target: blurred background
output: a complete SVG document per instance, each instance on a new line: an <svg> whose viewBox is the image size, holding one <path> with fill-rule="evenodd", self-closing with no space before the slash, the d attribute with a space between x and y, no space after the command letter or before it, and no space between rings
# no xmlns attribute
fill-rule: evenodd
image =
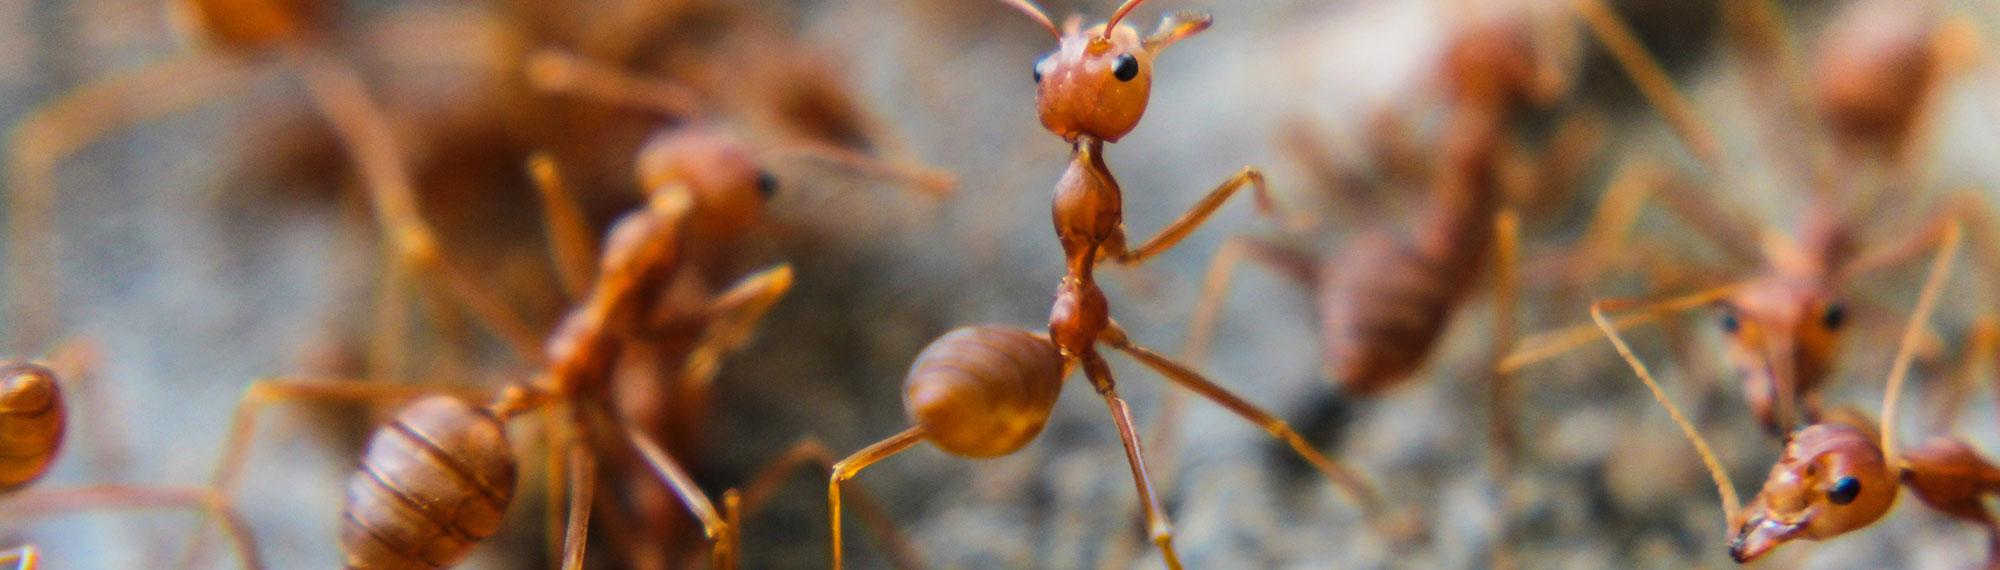
<svg viewBox="0 0 2000 570"><path fill-rule="evenodd" d="M318 46L358 69L389 118L441 246L540 332L553 326L566 304L525 162L531 151L550 151L599 228L642 202L631 164L647 133L701 122L767 148L809 140L955 173L957 192L942 200L820 164L772 165L781 186L763 225L735 244L697 244L725 276L791 262L799 281L716 378L714 399L668 439L711 497L746 481L792 442L813 437L841 456L906 428L900 381L917 351L951 327L983 323L1042 328L1063 261L1049 228L1048 199L1070 149L1036 122L1031 66L1054 46L1028 19L990 0L367 2L329 4L309 29ZM1134 236L1149 236L1242 165L1261 166L1281 204L1320 221L1312 232L1290 232L1234 202L1183 244L1143 267L1100 271L1116 317L1143 344L1178 355L1209 259L1230 236L1262 236L1329 259L1372 231L1410 232L1427 199L1427 180L1398 180L1378 156L1433 160L1450 122L1442 62L1465 30L1502 20L1552 58L1566 94L1507 126L1523 160L1569 172L1521 199L1527 268L1517 326L1528 334L1586 323L1590 298L1672 295L1758 275L1654 201L1637 208L1633 242L1583 280L1535 264L1574 253L1619 168L1646 160L1687 181L1663 190L1703 198L1768 235L1799 235L1804 204L1825 199L1787 157L1831 133L1812 113L1779 117L1790 80L1809 85L1841 64L1818 56L1829 38L1865 39L1897 13L1993 39L2000 14L1989 2L1892 3L1871 13L1834 1L1778 1L1778 65L1732 41L1732 2L1613 1L1721 142L1726 172L1708 174L1563 3L1295 0L1206 4L1152 0L1130 19L1142 32L1170 10L1210 10L1215 27L1161 54L1146 120L1107 152ZM122 94L76 121L96 121L179 97L199 101L88 143L53 170L54 201L24 222L20 200L8 201L9 252L32 252L54 275L49 328L33 333L18 301L2 316L12 356L39 357L64 338L88 339L99 354L95 370L71 387L71 433L43 489L105 483L204 485L247 385L265 377L317 377L491 389L534 373L499 339L413 284L392 280L362 183L281 49L226 48L180 33L162 0L0 0L0 124L19 125L67 94L166 60L206 56L212 71ZM1487 268L1418 373L1376 397L1337 396L1322 371L1315 294L1255 265L1237 273L1203 371L1288 420L1379 483L1389 506L1424 524L1393 537L1372 529L1352 503L1250 423L1193 398L1166 440L1149 450L1183 558L1192 567L1679 567L1728 565L1717 495L1691 446L1600 340L1515 374L1521 445L1510 476L1498 477L1488 432L1494 313ZM929 567L1156 568L1115 428L1086 384L1072 381L1040 440L1008 458L969 461L923 446L866 470L853 485L880 499ZM344 484L380 409L283 403L264 413L239 503L271 566L334 566ZM1851 185L1895 193L1859 220L1863 245L1910 235L1954 192L1992 200L1999 129L1991 59L1976 45L1919 109L1906 170L1865 169ZM1746 498L1781 451L1746 408L1712 308L1695 309L1629 337L1716 448ZM1928 329L1903 414L1903 440L1953 433L1986 450L2000 449L1988 369L1962 366L1975 322L1993 309L1991 270L1966 255ZM148 567L178 555L195 515L115 512L0 519L0 547L35 543L51 568ZM1785 546L1760 564L1784 567L1970 567L1986 558L1983 533L1905 499L1883 522L1832 541ZM1823 398L1876 414L1897 336L1914 303L1925 257L1840 284L1854 315ZM529 53L556 48L687 88L699 111L675 117L535 90L523 73ZM747 567L812 568L826 563L824 473L800 474L743 529ZM526 473L504 531L478 548L466 568L549 567L534 420L514 430ZM1166 383L1147 369L1110 356L1147 437L1157 436ZM850 560L860 567L889 567L883 546L849 518ZM698 530L684 522L660 542L672 566L698 559ZM380 362L383 305L402 299L398 361ZM645 567L607 537L592 541L593 567ZM1105 17L1115 2L1056 0L1048 12ZM1391 205L1371 214L1351 207L1357 192ZM0 285L19 300L19 270ZM1903 77L1862 82L1887 92ZM7 192L24 184L16 157ZM1326 177L1327 163L1362 174Z"/></svg>

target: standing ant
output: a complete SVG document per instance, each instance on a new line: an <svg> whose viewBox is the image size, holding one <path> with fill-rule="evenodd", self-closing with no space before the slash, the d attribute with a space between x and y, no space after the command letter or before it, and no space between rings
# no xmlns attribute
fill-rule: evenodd
<svg viewBox="0 0 2000 570"><path fill-rule="evenodd" d="M1622 329L1690 309L1718 305L1724 310L1719 325L1730 341L1729 359L1736 364L1751 411L1775 435L1818 415L1818 390L1832 370L1839 340L1851 317L1839 289L1861 275L1904 263L1935 245L1947 224L1962 221L1975 236L1982 264L2000 268L2000 256L1983 203L1969 194L1955 194L1940 203L1916 232L1864 249L1857 221L1875 213L1878 185L1849 174L1807 173L1813 191L1804 193L1796 241L1772 234L1759 248L1752 229L1708 200L1656 190L1679 184L1657 166L1640 161L1618 173L1590 233L1600 238L1583 247L1585 259L1606 259L1623 253L1635 215L1614 222L1607 212L1632 210L1636 201L1655 195L1677 210L1680 217L1736 259L1762 260L1763 271L1750 279L1660 301L1614 323ZM1599 1L1578 2L1578 9L1596 35L1668 123L1678 139L1707 171L1729 183L1738 182L1715 136L1615 13ZM1843 147L1904 148L1911 146L1911 123L1876 129L1848 128L1860 106L1831 88L1818 100ZM1871 90L1906 94L1893 99L1915 105L1935 98L1937 81L1926 76L1911 78L1894 65L1875 65L1879 52L1830 50L1855 62L1836 74L1874 74ZM1597 333L1587 325L1535 335L1499 364L1505 373L1591 342ZM1959 26L1910 27L1927 33L1914 41L1945 70L1970 41ZM1904 41L1873 45L1886 50L1909 48ZM1760 29L1775 30L1776 19L1760 19ZM1745 42L1756 48L1769 43ZM1811 170L1827 170L1808 162Z"/></svg>
<svg viewBox="0 0 2000 570"><path fill-rule="evenodd" d="M1911 450L1900 450L1895 435L1898 400L1923 329L1942 294L1961 241L1960 225L1948 221L1912 315L1904 329L1885 389L1880 426L1871 426L1860 412L1837 413L1786 435L1784 450L1761 489L1747 507L1741 506L1733 484L1702 436L1676 407L1604 313L1631 305L1627 301L1605 300L1592 303L1591 314L1594 323L1666 410L1701 457L1715 483L1723 504L1729 555L1739 563L1747 563L1792 540L1828 540L1871 525L1886 515L1898 496L1899 485L1908 487L1921 503L1947 516L1985 527L1990 547L1987 568L2000 563L2000 525L1982 503L2000 477L2000 467L1980 457L1969 445L1955 438L1937 437Z"/></svg>
<svg viewBox="0 0 2000 570"><path fill-rule="evenodd" d="M61 344L47 363L0 359L0 519L43 517L89 509L184 509L200 511L228 534L242 567L251 570L263 568L260 553L240 514L217 494L206 489L112 484L50 489L25 489L42 478L58 459L69 423L69 405L63 394L61 378L81 378L96 358L91 346L78 340ZM31 570L39 565L39 551L30 545L0 554L0 562Z"/></svg>
<svg viewBox="0 0 2000 570"><path fill-rule="evenodd" d="M1169 567L1180 568L1168 518L1150 481L1128 403L1118 395L1109 365L1097 348L1099 343L1125 353L1179 385L1216 402L1281 440L1373 513L1377 502L1372 489L1357 475L1315 450L1288 424L1174 360L1137 344L1110 318L1108 302L1092 275L1100 261L1135 266L1172 247L1192 232L1239 189L1250 186L1267 215L1275 208L1258 169L1247 167L1221 184L1180 218L1135 248L1127 246L1119 187L1103 158L1105 144L1122 138L1138 124L1148 102L1153 60L1167 47L1208 28L1212 19L1204 12L1181 12L1167 16L1149 37L1120 22L1145 0L1126 0L1105 23L1085 29L1079 16L1059 29L1032 0L1002 0L1035 20L1058 41L1057 50L1034 66L1042 126L1073 145L1070 166L1057 183L1052 214L1068 267L1056 293L1046 336L1015 329L984 327L960 329L936 339L921 353L905 379L905 403L915 426L855 453L835 466L829 486L834 567L842 566L840 499L842 484L868 466L927 440L948 453L969 457L992 457L1016 452L1040 433L1067 373L1078 366L1107 405L1122 441L1147 521L1148 533Z"/></svg>

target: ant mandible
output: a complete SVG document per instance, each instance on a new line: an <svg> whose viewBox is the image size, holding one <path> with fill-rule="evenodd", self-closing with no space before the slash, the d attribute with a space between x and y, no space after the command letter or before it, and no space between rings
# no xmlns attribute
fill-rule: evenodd
<svg viewBox="0 0 2000 570"><path fill-rule="evenodd" d="M1372 488L1348 469L1316 451L1289 424L1203 377L1189 367L1137 344L1110 318L1108 302L1092 276L1101 260L1126 265L1140 264L1183 240L1240 188L1251 187L1266 215L1275 210L1259 170L1247 167L1221 184L1183 216L1137 247L1129 249L1124 231L1120 189L1103 158L1104 145L1122 138L1136 127L1148 103L1153 60L1165 48L1208 28L1212 19L1204 12L1181 12L1166 17L1156 32L1144 37L1121 21L1145 0L1126 0L1104 24L1082 29L1080 17L1071 19L1061 31L1031 0L1001 0L1033 18L1059 42L1056 51L1035 65L1039 116L1045 128L1073 145L1071 164L1056 184L1053 212L1055 230L1066 256L1066 274L1059 285L1045 336L1007 328L981 327L962 329L938 338L920 355L906 379L905 402L916 426L857 452L836 466L829 487L834 567L843 564L839 509L842 483L874 463L927 440L949 453L973 458L1012 454L1032 440L1048 417L1064 377L1078 366L1106 403L1119 432L1144 510L1149 534L1169 568L1180 568L1168 519L1151 484L1128 403L1118 395L1109 365L1096 348L1099 343L1123 352L1171 380L1254 423L1291 448L1374 514L1377 502Z"/></svg>

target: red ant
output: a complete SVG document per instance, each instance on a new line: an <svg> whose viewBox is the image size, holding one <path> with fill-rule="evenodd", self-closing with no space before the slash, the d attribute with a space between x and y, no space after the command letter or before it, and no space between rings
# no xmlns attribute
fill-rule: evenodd
<svg viewBox="0 0 2000 570"><path fill-rule="evenodd" d="M1256 424L1311 463L1373 513L1377 502L1372 489L1349 470L1318 452L1282 420L1201 376L1190 368L1134 343L1110 317L1108 302L1092 275L1099 261L1135 266L1166 250L1187 236L1239 189L1251 187L1266 214L1274 208L1259 170L1247 168L1225 181L1179 219L1135 248L1128 246L1123 224L1120 188L1103 159L1104 145L1124 137L1138 124L1149 99L1153 60L1167 47L1206 29L1212 21L1206 13L1182 12L1167 16L1156 31L1146 36L1120 22L1145 0L1126 0L1106 23L1085 29L1079 16L1060 29L1031 0L1002 0L1035 20L1058 41L1057 50L1034 66L1042 126L1072 145L1071 164L1056 185L1053 210L1056 234L1065 251L1067 271L1058 288L1046 337L1011 328L975 327L951 332L933 342L918 358L906 380L905 403L916 426L855 453L835 467L829 487L835 567L842 565L840 498L842 484L868 466L926 440L960 457L989 457L1014 453L1040 432L1066 375L1078 366L1107 405L1120 434L1145 513L1149 534L1169 567L1180 568L1169 521L1152 486L1129 407L1117 392L1109 365L1097 348L1098 343L1124 352L1168 378Z"/></svg>
<svg viewBox="0 0 2000 570"><path fill-rule="evenodd" d="M1633 353L1604 312L1631 305L1622 301L1598 301L1592 305L1592 320L1666 410L1701 457L1717 487L1723 506L1729 555L1738 562L1750 562L1785 543L1797 540L1826 540L1870 526L1887 514L1897 497L1900 486L1907 486L1920 502L1948 516L1986 528L1990 546L1988 568L2000 563L2000 525L1982 503L2000 477L2000 467L1980 457L1971 447L1959 439L1939 437L1909 451L1899 449L1895 432L1900 394L1923 329L1941 296L1962 239L1958 223L1948 221L1913 314L1903 331L1885 390L1880 425L1872 427L1861 413L1828 413L1826 418L1787 435L1783 454L1748 507L1741 506L1732 482L1701 435L1670 400L1644 364Z"/></svg>
<svg viewBox="0 0 2000 570"><path fill-rule="evenodd" d="M1807 160L1814 191L1805 194L1798 240L1766 238L1760 248L1747 226L1703 199L1655 190L1676 184L1655 166L1643 162L1627 167L1614 181L1590 233L1598 238L1583 248L1586 260L1620 256L1634 216L1614 221L1609 211L1630 211L1636 201L1655 195L1677 210L1679 217L1738 259L1763 259L1764 271L1750 279L1663 301L1615 323L1622 329L1672 313L1716 304L1725 309L1719 325L1730 341L1730 358L1741 374L1746 397L1755 416L1774 434L1818 414L1817 391L1832 370L1839 340L1851 316L1838 288L1860 275L1904 262L1929 249L1955 215L1967 215L1968 229L1983 238L1992 230L1977 199L1961 193L1945 201L1916 232L1866 249L1861 248L1856 221L1869 214L1883 196L1866 194L1880 185L1854 184L1855 172L1832 173L1833 166ZM1594 32L1667 121L1681 142L1711 173L1733 180L1716 138L1614 12L1600 2L1585 0L1577 7ZM1898 82L1877 85L1877 91L1902 93L1892 99L1921 108L1934 97L1938 81L1927 75L1909 77L1879 59L1912 50L1940 69L1956 68L1973 40L1962 26L1908 26L1895 28L1913 35L1901 41L1866 45L1873 49L1832 48L1825 52L1848 63L1829 75L1837 86L1851 75L1896 78ZM1883 111L1879 105L1862 105L1841 89L1822 89L1817 100L1842 148L1906 149L1912 146L1918 114L1899 113L1894 125L1860 129L1861 117ZM1533 336L1499 365L1508 372L1588 343L1595 333L1582 326ZM2000 254L1992 239L1979 239L1981 261L2000 268ZM1757 18L1752 28L1770 36L1784 37L1774 18ZM1783 60L1783 53L1751 52L1753 61ZM1858 186L1860 198L1848 198L1835 191ZM1752 48L1770 48L1773 43L1744 41ZM1852 160L1842 160L1844 168L1858 168Z"/></svg>

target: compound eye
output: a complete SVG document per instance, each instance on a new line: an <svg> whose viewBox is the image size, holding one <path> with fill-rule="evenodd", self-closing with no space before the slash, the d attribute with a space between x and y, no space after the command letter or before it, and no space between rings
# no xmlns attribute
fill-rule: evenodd
<svg viewBox="0 0 2000 570"><path fill-rule="evenodd" d="M1833 303L1827 307L1823 316L1823 323L1825 328L1829 330L1839 330L1844 324L1847 316L1844 304L1840 303Z"/></svg>
<svg viewBox="0 0 2000 570"><path fill-rule="evenodd" d="M1725 333L1733 334L1739 331L1741 327L1739 318L1734 311L1725 310L1720 321L1720 326Z"/></svg>
<svg viewBox="0 0 2000 570"><path fill-rule="evenodd" d="M1857 498L1861 488L1860 483L1856 477L1848 476L1837 480L1827 492L1828 501L1836 505L1845 505L1851 503Z"/></svg>
<svg viewBox="0 0 2000 570"><path fill-rule="evenodd" d="M767 171L762 171L758 173L757 184L757 189L764 199L768 201L774 198L777 191L779 182L775 176Z"/></svg>
<svg viewBox="0 0 2000 570"><path fill-rule="evenodd" d="M1032 71L1034 81L1038 84L1043 81L1043 72L1042 68L1048 63L1049 58L1045 57L1034 64Z"/></svg>
<svg viewBox="0 0 2000 570"><path fill-rule="evenodd" d="M1128 53L1120 56L1116 63L1114 70L1114 77L1120 81L1129 81L1135 78L1139 71L1139 63L1133 55Z"/></svg>

